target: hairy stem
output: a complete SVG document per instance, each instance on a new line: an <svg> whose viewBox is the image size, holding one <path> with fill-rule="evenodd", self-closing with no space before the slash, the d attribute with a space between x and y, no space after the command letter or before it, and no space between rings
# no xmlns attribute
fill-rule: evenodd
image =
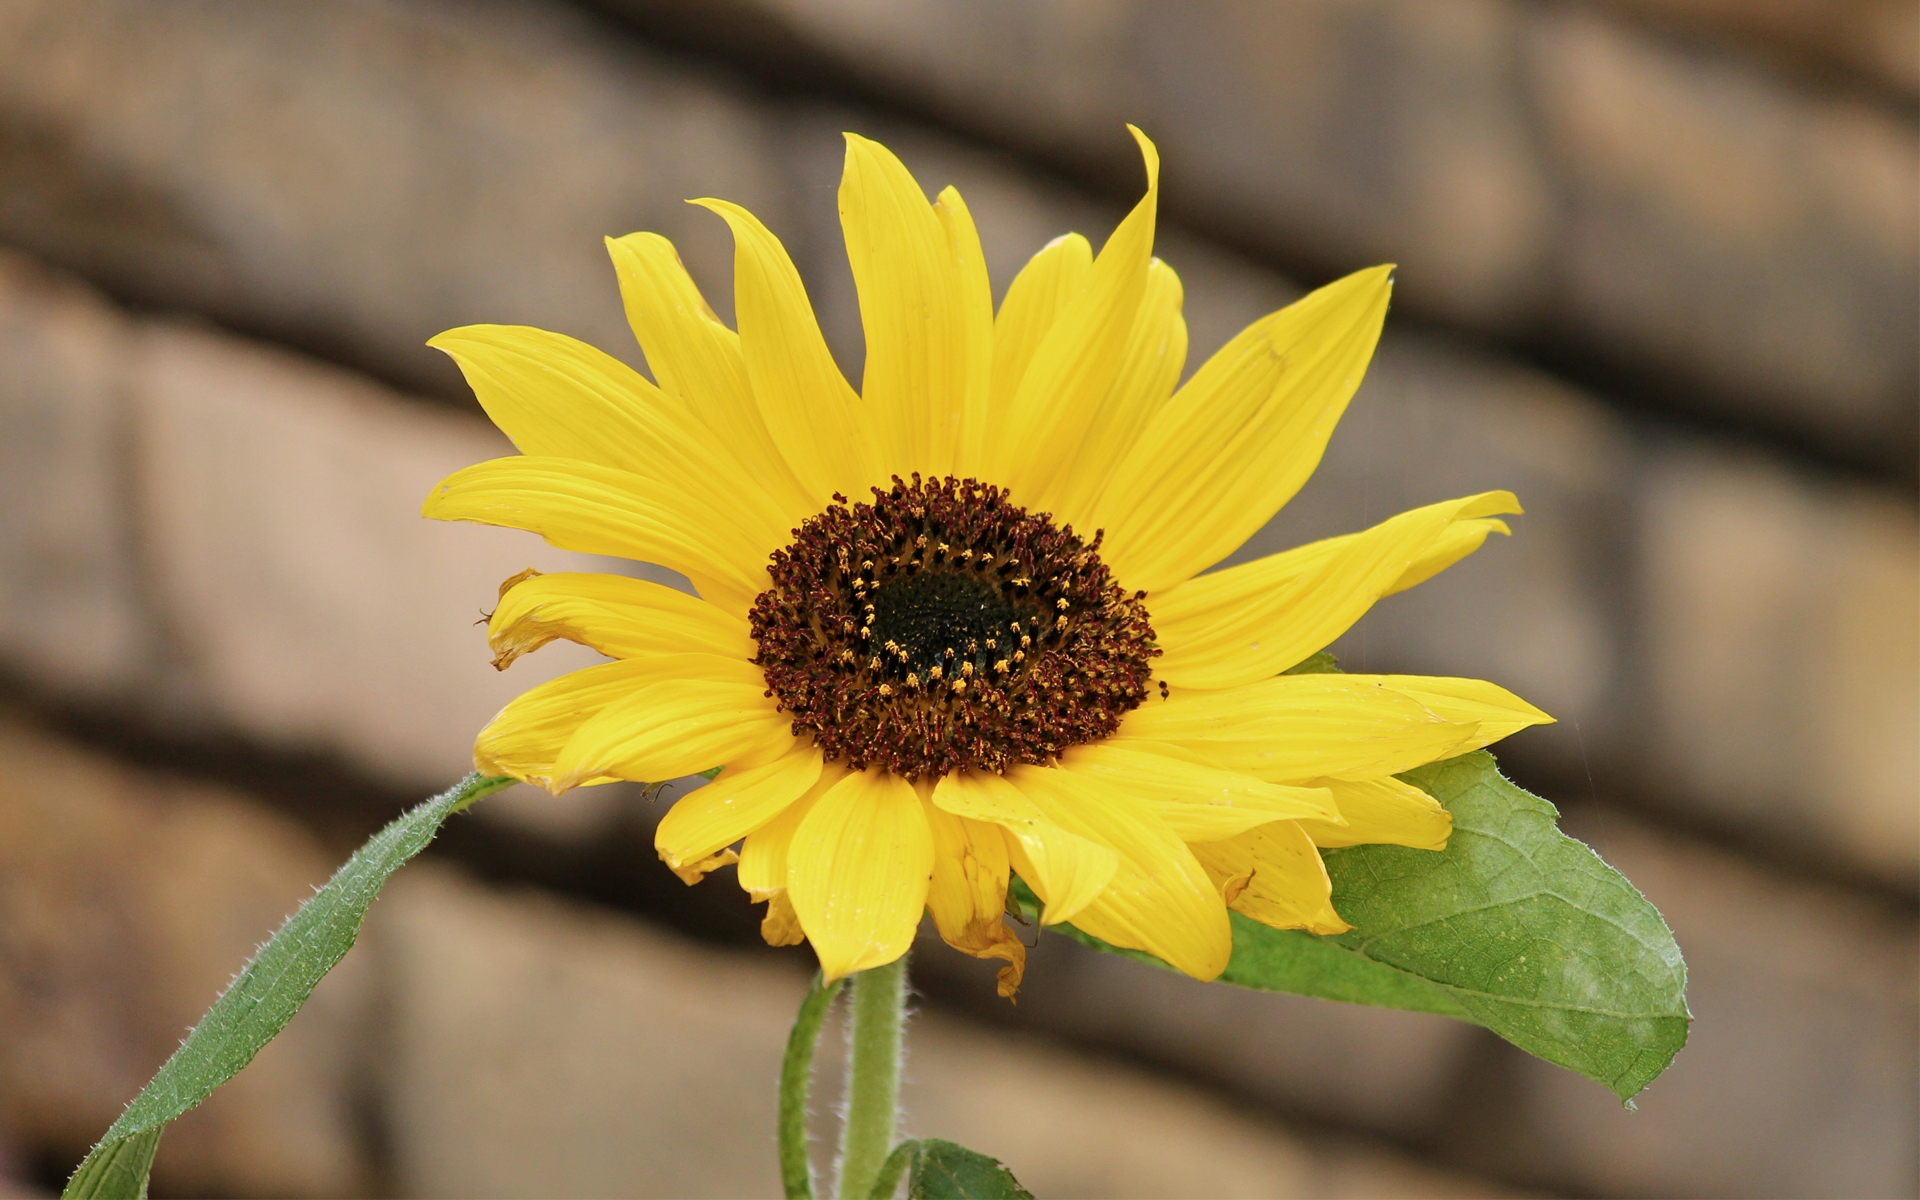
<svg viewBox="0 0 1920 1200"><path fill-rule="evenodd" d="M843 1127L837 1195L843 1200L864 1200L871 1193L882 1167L893 1147L897 1114L908 962L904 956L896 962L853 975L852 1025L846 1121Z"/></svg>
<svg viewBox="0 0 1920 1200"><path fill-rule="evenodd" d="M789 1038L783 1062L779 1091L778 1138L780 1167L786 1200L814 1200L813 1181L807 1130L808 1104L813 1058L821 1028L842 986L842 980L825 986L817 973L801 1006Z"/></svg>

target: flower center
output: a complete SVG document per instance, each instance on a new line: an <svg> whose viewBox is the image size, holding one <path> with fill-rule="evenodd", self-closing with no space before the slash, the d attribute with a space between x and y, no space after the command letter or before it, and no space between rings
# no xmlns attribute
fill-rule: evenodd
<svg viewBox="0 0 1920 1200"><path fill-rule="evenodd" d="M1048 761L1066 747L1107 737L1146 698L1155 648L1142 593L1125 594L1098 557L1099 533L1087 544L1071 530L1008 502L1004 490L969 479L923 480L917 475L874 492L873 504L852 504L844 496L798 529L795 542L771 556L772 587L757 598L749 617L770 694L794 717L794 733L811 735L829 759L842 759L858 770L874 764L907 778Z"/></svg>

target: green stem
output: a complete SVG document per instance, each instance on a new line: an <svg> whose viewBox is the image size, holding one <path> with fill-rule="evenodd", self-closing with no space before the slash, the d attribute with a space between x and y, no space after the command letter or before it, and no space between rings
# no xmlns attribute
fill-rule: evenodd
<svg viewBox="0 0 1920 1200"><path fill-rule="evenodd" d="M899 1144L884 1162L869 1193L869 1200L892 1200L898 1188L902 1176L906 1174L920 1148L920 1142L909 1140Z"/></svg>
<svg viewBox="0 0 1920 1200"><path fill-rule="evenodd" d="M837 1194L842 1200L861 1200L870 1195L893 1145L897 1114L907 974L905 955L896 962L853 975L852 1026L846 1118L843 1126Z"/></svg>
<svg viewBox="0 0 1920 1200"><path fill-rule="evenodd" d="M779 1159L784 1191L788 1200L813 1200L813 1181L807 1133L808 1101L813 1058L821 1028L844 981L823 986L817 973L797 1016L788 1041L780 1079L778 1125Z"/></svg>

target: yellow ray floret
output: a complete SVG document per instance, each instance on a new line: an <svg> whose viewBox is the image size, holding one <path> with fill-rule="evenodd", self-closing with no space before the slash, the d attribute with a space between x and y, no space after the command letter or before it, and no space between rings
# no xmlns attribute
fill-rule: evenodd
<svg viewBox="0 0 1920 1200"><path fill-rule="evenodd" d="M892 962L907 950L926 903L934 864L934 841L919 797L909 783L883 771L851 772L820 797L794 830L788 850L788 895L829 979Z"/></svg>
<svg viewBox="0 0 1920 1200"><path fill-rule="evenodd" d="M659 564L689 578L697 595L618 575L524 572L504 584L486 636L496 667L562 639L614 660L529 689L480 731L476 765L550 789L709 774L660 821L655 844L666 865L690 883L732 864L774 945L810 941L828 979L895 960L924 917L963 953L1002 961L1001 994L1019 988L1026 948L1002 917L1015 873L1041 898L1043 925L1064 922L1205 979L1220 974L1232 949L1229 910L1280 928L1342 932L1321 851L1374 843L1442 851L1452 830L1445 807L1395 776L1552 719L1503 688L1480 680L1391 675L1281 675L1339 638L1377 602L1465 559L1522 510L1498 489L1426 505L1362 531L1209 573L1301 489L1365 376L1389 307L1392 267L1358 270L1253 323L1182 380L1189 349L1180 278L1154 254L1160 160L1137 129L1146 192L1102 245L1068 233L1041 248L1011 282L997 313L974 216L952 187L933 198L881 144L849 134L838 208L867 344L859 390L836 367L792 257L765 225L737 204L699 199L733 234L735 330L718 319L667 239L647 232L607 239L625 311L652 378L577 340L524 326L474 325L436 337L521 454L458 471L427 497L425 515L525 529L564 549Z"/></svg>
<svg viewBox="0 0 1920 1200"><path fill-rule="evenodd" d="M1164 654L1156 672L1176 686L1219 689L1250 683L1292 667L1340 637L1380 598L1396 590L1409 572L1435 573L1428 563L1436 555L1464 556L1495 527L1504 532L1504 525L1484 519L1495 513L1517 513L1518 504L1508 492L1494 492L1405 512L1363 533L1328 540L1193 579L1169 590L1153 608ZM1454 533L1462 525L1475 526L1476 541Z"/></svg>
<svg viewBox="0 0 1920 1200"><path fill-rule="evenodd" d="M923 797L923 809L933 836L935 852L926 905L944 941L974 957L1003 959L1008 964L999 971L998 992L1008 998L1018 990L1025 964L1025 946L1003 920L1011 865L1005 835L998 826L951 814Z"/></svg>
<svg viewBox="0 0 1920 1200"><path fill-rule="evenodd" d="M557 639L572 641L617 659L680 653L708 653L739 660L751 659L753 647L747 622L738 615L669 587L630 577L588 573L541 574L529 571L504 585L499 604L488 620L488 643L495 653L494 666L503 670L518 657Z"/></svg>

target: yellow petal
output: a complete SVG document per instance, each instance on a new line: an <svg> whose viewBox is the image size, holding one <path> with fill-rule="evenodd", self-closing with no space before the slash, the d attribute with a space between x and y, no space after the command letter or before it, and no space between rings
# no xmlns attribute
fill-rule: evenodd
<svg viewBox="0 0 1920 1200"><path fill-rule="evenodd" d="M717 521L743 532L763 557L784 542L792 521L760 484L740 468L738 456L716 440L683 400L662 392L627 365L578 340L543 330L519 326L479 325L450 330L428 342L456 359L487 414L526 456L572 459L635 474L658 489L699 493Z"/></svg>
<svg viewBox="0 0 1920 1200"><path fill-rule="evenodd" d="M1113 849L1120 862L1105 890L1073 918L1075 926L1114 945L1147 951L1197 979L1213 979L1224 969L1231 952L1231 932L1222 896L1190 849L1145 805L1109 785L1053 768L1021 765L1008 773L1008 778L1054 825Z"/></svg>
<svg viewBox="0 0 1920 1200"><path fill-rule="evenodd" d="M944 941L975 958L1002 958L1008 965L1000 971L998 991L1003 998L1016 993L1024 971L1025 947L1003 921L1010 870L1005 837L999 826L954 816L925 799L923 805L934 843L933 871L926 904Z"/></svg>
<svg viewBox="0 0 1920 1200"><path fill-rule="evenodd" d="M987 452L990 466L1024 506L1046 507L1053 479L1073 457L1120 370L1145 290L1154 236L1159 160L1153 144L1136 128L1129 126L1144 156L1148 181L1147 194L1118 226L1094 262L1083 287L1063 309L1036 348L1023 373L1002 426L996 427Z"/></svg>
<svg viewBox="0 0 1920 1200"><path fill-rule="evenodd" d="M849 133L839 199L840 218L860 305L867 350L862 395L893 470L941 475L951 470L968 380L968 332L959 271L947 228L903 164L882 145Z"/></svg>
<svg viewBox="0 0 1920 1200"><path fill-rule="evenodd" d="M787 892L782 890L764 897L769 906L761 924L761 934L766 944L777 947L800 944L806 940L804 931Z"/></svg>
<svg viewBox="0 0 1920 1200"><path fill-rule="evenodd" d="M1087 239L1072 233L1054 239L1039 251L1014 278L1003 299L994 324L989 408L980 459L970 470L990 482L999 482L1003 466L998 457L1007 448L1005 433L1018 389L1034 356L1060 316L1083 290L1094 257Z"/></svg>
<svg viewBox="0 0 1920 1200"><path fill-rule="evenodd" d="M1328 776L1367 778L1393 774L1457 753L1479 733L1477 721L1449 721L1412 697L1387 686L1376 677L1331 674L1283 676L1232 689L1204 692L1174 690L1170 700L1151 699L1124 718L1119 733L1122 738L1167 742L1199 752L1218 767L1278 783L1302 783Z"/></svg>
<svg viewBox="0 0 1920 1200"><path fill-rule="evenodd" d="M711 654L653 656L598 665L568 674L528 690L506 705L476 737L475 768L488 775L508 775L558 792L565 789L554 786L554 766L567 743L585 723L609 706L655 683L674 678L726 678L740 667L739 661ZM607 775L578 780L573 786L609 782L617 776Z"/></svg>
<svg viewBox="0 0 1920 1200"><path fill-rule="evenodd" d="M518 657L558 638L575 642L613 658L630 658L653 654L706 653L748 660L756 653L747 621L706 601L649 581L607 574L566 572L530 576L505 591L489 621L488 639L496 668L504 669Z"/></svg>
<svg viewBox="0 0 1920 1200"><path fill-rule="evenodd" d="M1277 822L1260 827L1229 841L1201 844L1191 847L1209 873L1221 886L1234 885L1229 907L1270 926L1283 929L1303 929L1318 934L1337 934L1353 928L1337 914L1331 903L1329 878L1321 857L1309 837L1293 822Z"/></svg>
<svg viewBox="0 0 1920 1200"><path fill-rule="evenodd" d="M1073 919L1104 889L1119 865L1114 849L1070 832L1053 823L1031 799L1002 776L982 771L951 773L937 781L932 802L953 815L1002 827L1013 840L1021 859L1021 874L1045 904L1041 924L1053 924Z"/></svg>
<svg viewBox="0 0 1920 1200"><path fill-rule="evenodd" d="M1385 594L1389 595L1407 590L1427 580L1476 551L1492 532L1510 536L1511 528L1503 521L1492 518L1457 520L1443 531L1420 557L1416 559Z"/></svg>
<svg viewBox="0 0 1920 1200"><path fill-rule="evenodd" d="M1479 723L1478 732L1455 754L1481 748L1533 725L1555 723L1555 719L1505 689L1486 681L1462 678L1391 675L1371 676L1383 685L1409 696L1450 721Z"/></svg>
<svg viewBox="0 0 1920 1200"><path fill-rule="evenodd" d="M1298 823L1316 845L1325 849L1379 843L1431 850L1444 850L1451 833L1452 815L1427 793L1393 777L1357 781L1323 780L1316 782L1331 792L1346 823L1338 825L1318 820L1304 820Z"/></svg>
<svg viewBox="0 0 1920 1200"><path fill-rule="evenodd" d="M1118 373L1089 421L1078 447L1064 462L1054 484L1040 502L1087 535L1097 527L1097 497L1150 420L1169 399L1183 369L1188 346L1187 327L1181 312L1183 296L1179 278L1157 257L1148 265L1145 293L1136 313Z"/></svg>
<svg viewBox="0 0 1920 1200"><path fill-rule="evenodd" d="M766 570L767 552L739 529L718 518L705 496L653 485L631 473L578 460L526 456L493 460L468 467L441 481L423 504L423 514L433 519L470 521L536 532L559 548L658 563L689 576L707 600L744 614L754 597L771 585Z"/></svg>
<svg viewBox="0 0 1920 1200"><path fill-rule="evenodd" d="M1146 804L1183 841L1209 841L1232 837L1267 821L1308 817L1338 823L1340 814L1325 786L1295 787L1274 784L1186 760L1173 754L1153 751L1146 743L1120 743L1109 741L1072 747L1060 756L1060 769L1101 782Z"/></svg>
<svg viewBox="0 0 1920 1200"><path fill-rule="evenodd" d="M783 892L788 884L788 851L793 834L817 800L848 774L838 763L827 762L816 781L799 799L790 804L765 825L748 835L742 845L737 882L757 901L777 892Z"/></svg>
<svg viewBox="0 0 1920 1200"><path fill-rule="evenodd" d="M769 823L817 782L823 765L821 752L809 742L795 742L785 755L763 766L742 771L724 770L719 777L680 798L656 827L655 846L670 868L707 858Z"/></svg>
<svg viewBox="0 0 1920 1200"><path fill-rule="evenodd" d="M1255 323L1216 353L1152 419L1103 491L1098 519L1108 536L1102 552L1126 587L1157 592L1189 578L1232 552L1289 500L1315 469L1334 427L1364 375L1386 313L1391 267L1382 266L1352 274Z"/></svg>
<svg viewBox="0 0 1920 1200"><path fill-rule="evenodd" d="M725 866L736 864L739 856L735 850L728 849L720 853L710 855L696 860L670 861L666 863L670 870L688 886L693 886L703 881L706 875Z"/></svg>
<svg viewBox="0 0 1920 1200"><path fill-rule="evenodd" d="M780 242L747 210L722 200L703 199L690 202L708 208L727 221L735 238L735 305L741 346L750 385L765 424L801 484L805 499L816 510L825 506L835 491L855 496L885 479L871 420L832 359L798 273Z"/></svg>
<svg viewBox="0 0 1920 1200"><path fill-rule="evenodd" d="M895 961L908 949L926 904L934 857L932 836L915 789L899 777L876 769L848 775L819 798L795 830L788 851L788 895L819 960L825 981Z"/></svg>
<svg viewBox="0 0 1920 1200"><path fill-rule="evenodd" d="M1519 511L1511 493L1492 492L1408 511L1361 533L1195 577L1151 599L1148 607L1163 656L1154 666L1155 675L1179 686L1210 689L1238 686L1280 673L1333 642L1430 554L1456 520L1487 517L1490 513Z"/></svg>
<svg viewBox="0 0 1920 1200"><path fill-rule="evenodd" d="M774 701L764 695L765 682L751 664L735 662L727 679L671 679L652 684L601 710L574 734L555 763L556 791L602 775L639 781L666 781L699 772L791 739L791 718L777 711Z"/></svg>
<svg viewBox="0 0 1920 1200"><path fill-rule="evenodd" d="M762 419L750 388L738 336L719 321L697 289L669 240L652 233L636 233L606 242L615 267L628 320L662 391L681 399L710 432L717 444L785 510L791 513L789 527L811 513L807 499Z"/></svg>
<svg viewBox="0 0 1920 1200"><path fill-rule="evenodd" d="M977 477L988 426L992 367L995 345L991 288L982 246L972 216L956 188L945 188L934 206L943 226L956 267L959 290L959 312L966 345L964 394L953 446L953 460L947 471L959 477Z"/></svg>

